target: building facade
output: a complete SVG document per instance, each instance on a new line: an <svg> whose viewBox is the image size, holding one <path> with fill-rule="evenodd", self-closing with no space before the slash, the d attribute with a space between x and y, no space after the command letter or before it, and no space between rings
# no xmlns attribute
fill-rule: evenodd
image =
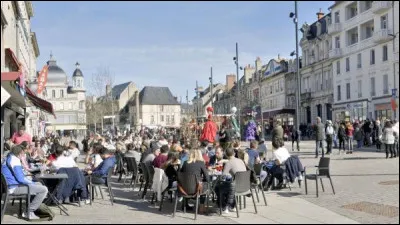
<svg viewBox="0 0 400 225"><path fill-rule="evenodd" d="M31 89L31 84L35 83L36 75L36 60L40 53L35 32L32 32L30 19L35 15L31 1L1 1L1 68L2 88L10 94L10 98L2 106L1 111L2 123L4 126L2 133L6 138L10 137L21 125L25 126L28 133L34 136L39 136L43 135L40 128L45 119L45 115L37 105L41 103L49 103L39 98ZM51 105L48 105L48 111L51 111Z"/></svg>
<svg viewBox="0 0 400 225"><path fill-rule="evenodd" d="M69 78L62 68L58 66L55 59L51 54L50 59L47 63L48 67L48 78L45 93L46 98L52 103L57 117L49 119L46 125L46 132L56 133L61 136L67 132L77 136L81 136L86 135L86 92L83 74L78 63L76 63L76 68L71 77L71 83L68 78Z"/></svg>
<svg viewBox="0 0 400 225"><path fill-rule="evenodd" d="M301 30L303 32L303 36L300 42L300 46L302 50L303 65L300 71L301 81L301 94L300 98L301 114L301 118L300 123L305 124L310 124L315 123L315 119L318 115L323 121L332 120L333 87L332 66L332 59L329 58L329 52L332 46L331 37L329 36L327 27L331 20L331 14L324 15L321 11L317 15L317 21L310 25L304 24Z"/></svg>
<svg viewBox="0 0 400 225"><path fill-rule="evenodd" d="M129 105L129 109L131 117L131 121L133 121L133 126L138 130L142 127L157 128L155 127L175 128L179 128L181 121L181 105L173 95L168 87L156 87L146 86L139 92L135 92L135 98L130 101Z"/></svg>
<svg viewBox="0 0 400 225"><path fill-rule="evenodd" d="M218 83L217 84L213 84L212 94L210 87L209 87L204 90L200 87L195 91L199 92L197 97L196 95L192 101L194 106L194 113L198 119L201 118L205 118L207 117L207 113L206 109L211 106L212 106L212 101L215 102L218 95L224 92L225 88L225 85Z"/></svg>
<svg viewBox="0 0 400 225"><path fill-rule="evenodd" d="M331 37L332 45L332 49L329 53L332 63L334 90L334 118L337 120L358 120L368 118L385 120L387 118L391 119L395 117L395 112L392 108L391 100L392 96L392 90L395 89L396 79L394 64L395 60L394 47L395 41L392 40L395 36L394 30L395 16L398 12L393 9L394 5L392 1L338 1L331 8L332 19L328 26L328 32Z"/></svg>

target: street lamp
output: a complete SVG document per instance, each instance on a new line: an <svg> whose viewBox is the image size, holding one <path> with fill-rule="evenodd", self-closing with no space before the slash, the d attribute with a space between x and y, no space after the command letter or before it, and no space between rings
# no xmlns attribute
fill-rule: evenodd
<svg viewBox="0 0 400 225"><path fill-rule="evenodd" d="M289 15L290 18L293 18L293 21L295 25L296 45L296 50L291 53L291 57L292 56L296 55L296 74L297 86L296 99L297 97L296 104L296 127L297 131L299 129L300 119L300 114L299 110L300 106L300 77L299 64L300 66L299 59L299 52L298 33L298 14L297 1L295 1L295 13L291 12Z"/></svg>
<svg viewBox="0 0 400 225"><path fill-rule="evenodd" d="M211 107L213 107L213 69L211 66L209 81L210 79L210 95L211 103Z"/></svg>
<svg viewBox="0 0 400 225"><path fill-rule="evenodd" d="M236 96L237 100L238 118L238 122L239 130L240 132L241 124L241 118L240 120L241 115L240 98L239 100L240 94L240 88L239 73L238 50L238 44L236 41L236 56L232 58L236 66L237 86L236 85L237 90L237 94Z"/></svg>

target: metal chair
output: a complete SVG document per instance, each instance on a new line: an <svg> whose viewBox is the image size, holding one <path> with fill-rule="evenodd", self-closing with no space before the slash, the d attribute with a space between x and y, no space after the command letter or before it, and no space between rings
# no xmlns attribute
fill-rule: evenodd
<svg viewBox="0 0 400 225"><path fill-rule="evenodd" d="M126 171L125 175L124 184L125 186L126 180L128 173L132 173L132 179L131 177L130 187L134 182L134 189L136 185L136 181L138 177L138 172L139 172L137 163L135 158L133 157L124 157L124 161L126 162Z"/></svg>
<svg viewBox="0 0 400 225"><path fill-rule="evenodd" d="M335 192L330 173L330 158L328 157L322 157L324 158L320 158L319 165L314 167L316 167L316 173L314 174L306 174L306 167L304 167L304 171L305 187L306 194L308 194L307 181L307 179L315 180L316 182L316 194L317 198L319 196L318 179L320 179L321 184L323 192L325 192L324 186L323 185L322 178L329 178L333 193L335 196Z"/></svg>
<svg viewBox="0 0 400 225"><path fill-rule="evenodd" d="M142 177L138 193L138 195L139 197L143 186L149 178L148 177L148 173L147 166L144 164L146 163L140 162L139 167L142 171Z"/></svg>
<svg viewBox="0 0 400 225"><path fill-rule="evenodd" d="M92 201L94 200L94 193L95 187L99 187L101 195L103 196L101 189L102 186L106 186L108 190L110 195L110 201L112 206L114 201L114 196L112 191L111 180L113 172L114 167L112 167L108 169L108 171L105 183L103 184L96 184L92 182L92 176L88 177L90 178L89 183L89 190L91 190L90 195L90 205L92 205Z"/></svg>
<svg viewBox="0 0 400 225"><path fill-rule="evenodd" d="M19 204L20 202L19 209L19 216L22 217L22 201L24 198L26 206L26 212L28 216L29 214L30 200L30 190L28 185L23 184L13 185L13 187L25 187L27 188L27 192L26 194L22 194L16 195L17 194L12 194L8 192L9 186L3 174L1 174L1 199L4 203L1 209L1 221L2 221L6 208L7 205L10 199L11 200L19 199Z"/></svg>
<svg viewBox="0 0 400 225"><path fill-rule="evenodd" d="M258 192L258 191L262 190L261 191L264 201L264 202L267 207L267 203L265 195L263 183L262 184L260 173L261 175L262 168L262 164L255 164L253 168L257 178L259 180L260 186L260 187L256 184L252 184L252 188L254 188L256 192L257 200L259 203Z"/></svg>

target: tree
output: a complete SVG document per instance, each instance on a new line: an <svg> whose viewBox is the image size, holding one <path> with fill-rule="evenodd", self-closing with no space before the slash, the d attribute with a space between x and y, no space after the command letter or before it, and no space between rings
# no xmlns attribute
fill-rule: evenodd
<svg viewBox="0 0 400 225"><path fill-rule="evenodd" d="M97 124L100 123L101 125L101 129L103 132L103 120L104 116L114 115L116 105L114 101L114 97L112 95L112 89L114 82L114 77L110 71L108 67L97 67L97 72L93 74L90 81L89 88L92 99L88 99L86 103L87 108L87 118L88 124L93 123L96 131L97 131ZM107 93L107 85L110 89L109 93Z"/></svg>

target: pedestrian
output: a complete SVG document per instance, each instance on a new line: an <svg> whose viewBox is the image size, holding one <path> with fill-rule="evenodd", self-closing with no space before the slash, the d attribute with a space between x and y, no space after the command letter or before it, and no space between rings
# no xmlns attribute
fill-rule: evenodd
<svg viewBox="0 0 400 225"><path fill-rule="evenodd" d="M398 154L396 154L398 158L399 156L399 122L396 120L394 120L393 122L394 126L393 124L393 130L395 134L395 138L394 151Z"/></svg>
<svg viewBox="0 0 400 225"><path fill-rule="evenodd" d="M295 127L294 125L291 133L292 145L292 151L294 151L294 142L296 142L297 151L300 151L299 145L300 139L300 130L296 129L296 125Z"/></svg>
<svg viewBox="0 0 400 225"><path fill-rule="evenodd" d="M340 156L340 152L343 147L343 152L345 152L345 142L346 138L345 123L343 122L341 123L340 124L340 125L338 129L338 134L339 146L338 145L339 149L339 154Z"/></svg>
<svg viewBox="0 0 400 225"><path fill-rule="evenodd" d="M321 118L319 117L317 117L316 120L317 123L315 127L316 137L316 143L315 154L315 158L318 158L319 151L319 147L323 148L322 149L322 157L324 157L324 143L323 143L325 139L325 127L323 123L322 125Z"/></svg>
<svg viewBox="0 0 400 225"><path fill-rule="evenodd" d="M376 120L375 123L375 128L374 132L375 138L375 142L377 150L377 152L380 152L381 151L382 137L382 132L380 120Z"/></svg>
<svg viewBox="0 0 400 225"><path fill-rule="evenodd" d="M284 140L284 131L281 125L281 122L278 120L276 120L274 125L275 125L272 131L272 137L271 137L273 141L276 138L282 138L280 139Z"/></svg>
<svg viewBox="0 0 400 225"><path fill-rule="evenodd" d="M354 133L354 138L357 142L357 149L360 149L361 148L363 143L362 144L363 140L363 133L359 126L357 126Z"/></svg>
<svg viewBox="0 0 400 225"><path fill-rule="evenodd" d="M348 121L347 120L346 127L346 137L348 148L348 150L346 154L352 154L353 152L353 137L354 129L352 124Z"/></svg>
<svg viewBox="0 0 400 225"><path fill-rule="evenodd" d="M326 154L328 154L328 155L332 153L332 149L333 137L335 134L335 132L333 126L332 121L328 120L327 122L327 126L325 131L326 135L327 150Z"/></svg>
<svg viewBox="0 0 400 225"><path fill-rule="evenodd" d="M386 157L387 159L389 156L389 151L390 153L390 158L395 158L396 156L396 151L395 153L394 148L395 138L396 132L394 132L392 123L388 120L385 123L385 125L383 131L383 136L382 138L385 145Z"/></svg>

